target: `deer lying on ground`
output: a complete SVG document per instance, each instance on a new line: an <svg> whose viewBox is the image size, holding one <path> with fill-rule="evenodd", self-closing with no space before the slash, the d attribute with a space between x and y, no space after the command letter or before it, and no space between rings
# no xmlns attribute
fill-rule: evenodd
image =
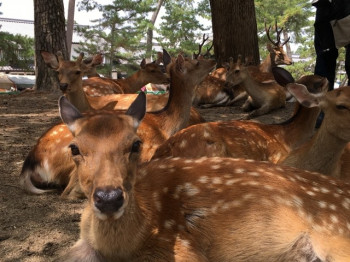
<svg viewBox="0 0 350 262"><path fill-rule="evenodd" d="M274 82L274 76L272 73L272 68L276 67L279 65L292 65L292 60L283 49L284 45L288 42L290 38L286 39L285 41L281 42L281 34L284 28L278 29L277 22L275 24L276 37L276 41L272 40L270 34L271 26L267 27L265 22L265 30L267 37L270 42L266 45L269 55L257 66L253 65L249 65L246 57L245 67L246 66L251 76L258 82ZM248 97L247 93L243 91L239 96L235 97L228 105L232 105L241 100L246 99ZM286 98L288 101L291 97L291 93L290 95L287 90L284 90L286 94Z"/></svg>
<svg viewBox="0 0 350 262"><path fill-rule="evenodd" d="M287 85L288 89L303 105L311 107L319 107L325 114L322 124L311 140L289 153L287 157L280 164L296 167L302 169L313 171L339 178L341 175L341 156L346 146L350 140L350 91L349 87L341 87L335 90L329 92L325 95L321 97L310 93L304 90L303 86L297 85Z"/></svg>
<svg viewBox="0 0 350 262"><path fill-rule="evenodd" d="M215 67L216 63L214 60L185 60L180 54L175 61L168 66L171 80L170 87L170 95L167 105L160 111L153 113L147 113L144 120L138 130L138 135L142 138L143 142L142 146L144 150L141 155L141 161L148 161L152 156L157 147L174 134L189 124L192 95L195 85L202 81L209 72ZM20 183L27 192L38 194L44 193L47 191L36 188L41 185L44 186L49 183L64 187L68 184L62 196L68 196L75 197L79 192L76 178L73 171L74 163L67 153L69 149L68 146L72 138L71 132L64 125L60 124L53 127L43 134L26 158L23 165L20 177ZM171 59L165 50L165 64L170 63ZM115 115L120 114L120 111L107 111L111 114ZM88 114L94 114L99 111L92 111Z"/></svg>
<svg viewBox="0 0 350 262"><path fill-rule="evenodd" d="M74 136L69 146L76 167L80 185L88 201L82 215L80 227L80 238L72 248L56 261L102 262L117 261L218 261L222 262L235 261L326 261L341 262L350 261L350 186L335 179L289 167L282 167L269 163L250 161L241 159L213 158L186 159L178 158L150 162L139 166L138 162L142 141L136 130L145 113L145 96L141 93L137 100L131 106L125 115L114 116L101 114L84 117L63 97L60 101L60 115Z"/></svg>
<svg viewBox="0 0 350 262"><path fill-rule="evenodd" d="M276 163L284 159L286 155L296 148L308 141L314 133L314 127L320 111L318 107L309 108L308 106L302 104L296 103L295 113L289 120L282 124L268 125L251 121L240 121L236 120L228 121L210 122L191 126L180 131L171 137L156 150L153 159L171 157L177 157L196 158L205 156L210 157L216 156L223 157L241 157L251 159ZM306 85L310 91L321 95L326 93L328 89L328 82L326 78L313 75L314 76L304 76L296 82ZM295 81L288 72L282 68L277 68L277 78L283 86Z"/></svg>
<svg viewBox="0 0 350 262"><path fill-rule="evenodd" d="M229 82L233 85L241 84L244 88L249 96L245 103L243 104L242 109L245 111L251 111L246 118L248 119L252 117L258 116L269 113L271 111L285 106L286 100L286 94L284 88L275 82L260 82L254 79L247 67L243 66L241 61L241 57L239 56L237 61L235 64L231 59L230 64L230 69L226 77L228 82Z"/></svg>

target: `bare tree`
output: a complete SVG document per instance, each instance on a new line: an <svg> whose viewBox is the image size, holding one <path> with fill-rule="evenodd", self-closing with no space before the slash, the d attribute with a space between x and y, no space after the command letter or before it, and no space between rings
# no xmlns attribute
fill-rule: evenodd
<svg viewBox="0 0 350 262"><path fill-rule="evenodd" d="M65 59L68 59L68 55L66 41L65 21L63 0L34 0L34 21L35 39L36 83L36 90L54 90L58 88L58 80L56 74L46 66L40 54L42 50L54 53L61 51Z"/></svg>
<svg viewBox="0 0 350 262"><path fill-rule="evenodd" d="M213 37L215 58L218 60L218 67L232 56L235 60L240 53L243 57L252 57L255 64L259 64L260 61L259 56L258 42L256 18L255 13L254 0L210 0L210 3L212 15L212 19Z"/></svg>

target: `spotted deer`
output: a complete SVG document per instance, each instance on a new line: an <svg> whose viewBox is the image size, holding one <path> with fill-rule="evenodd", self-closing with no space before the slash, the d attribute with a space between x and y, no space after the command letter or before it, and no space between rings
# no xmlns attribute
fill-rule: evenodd
<svg viewBox="0 0 350 262"><path fill-rule="evenodd" d="M171 157L178 157L195 158L207 156L208 157L239 157L275 163L282 161L290 152L305 143L313 136L315 123L320 111L319 107L310 107L303 104L295 103L295 111L292 117L284 123L269 125L257 122L236 120L204 123L188 127L180 131L171 137L159 147L154 154L153 159ZM328 90L328 82L326 78L314 75L304 76L295 82L306 85L309 91L323 96ZM295 81L288 71L281 68L276 68L276 79L283 85L291 84Z"/></svg>
<svg viewBox="0 0 350 262"><path fill-rule="evenodd" d="M79 110L83 112L96 109L101 109L105 107L108 109L124 109L125 107L118 106L117 99L126 101L129 97L125 96L109 96L108 98L100 97L92 97L87 95L83 88L83 76L102 62L101 54L95 55L92 59L88 59L82 64L84 53L80 54L76 61L69 61L65 60L60 52L56 55L50 53L42 50L41 54L46 64L51 68L57 71L60 84L60 88L63 93ZM141 63L141 69L129 77L123 80L127 84L123 85L124 87L128 86L132 86L139 89L150 81L153 82L160 83L169 82L168 76L162 72L162 68L159 64L159 62L146 64L143 60ZM110 82L113 86L115 82L111 79L96 77L92 77L87 80L92 81L96 85L102 83ZM148 106L150 111L160 108L153 103ZM89 91L93 92L93 88ZM130 98L133 99L134 95ZM120 86L115 87L119 88Z"/></svg>
<svg viewBox="0 0 350 262"><path fill-rule="evenodd" d="M287 85L289 91L304 105L310 107L319 107L325 114L322 124L310 141L307 142L298 148L289 153L287 157L280 164L293 166L298 168L317 172L339 178L341 177L341 157L344 150L350 140L350 91L349 87L341 87L335 90L328 92L323 96L311 94L300 85Z"/></svg>
<svg viewBox="0 0 350 262"><path fill-rule="evenodd" d="M215 67L216 63L214 60L198 60L184 59L180 54L168 67L170 78L170 94L169 99L166 105L162 110L151 113L147 113L138 130L138 134L143 140L142 146L141 161L148 161L152 156L157 147L176 132L189 125L191 104L194 87ZM52 127L38 139L37 143L29 153L24 162L20 176L20 182L22 186L27 192L37 194L48 192L37 187L44 186L48 184L58 185L64 188L63 196L76 197L80 192L74 170L74 163L70 157L68 145L72 139L72 135L68 128L61 123ZM165 64L169 63L171 59L169 55L165 51ZM104 112L108 112L113 115L118 115L122 111L108 111L104 110ZM100 111L89 111L92 115Z"/></svg>
<svg viewBox="0 0 350 262"><path fill-rule="evenodd" d="M248 119L252 117L258 116L269 113L271 111L285 106L286 100L286 92L282 86L275 82L260 82L255 79L248 70L246 66L242 65L241 56L239 56L237 61L235 64L231 59L230 64L230 69L226 77L228 82L229 82L233 85L241 84L249 96L241 108L245 111L252 111L245 117Z"/></svg>
<svg viewBox="0 0 350 262"><path fill-rule="evenodd" d="M319 174L288 167L283 167L269 163L240 159L218 158L205 158L193 159L175 158L145 163L140 166L138 162L142 141L136 130L145 113L145 97L142 93L125 114L116 116L105 114L83 117L64 97L59 101L61 118L71 131L74 137L69 146L71 156L74 160L80 186L88 200L81 218L79 239L72 248L55 261L107 262L112 261L219 261L223 262L234 261L328 261L341 262L350 261L350 188L348 184Z"/></svg>
<svg viewBox="0 0 350 262"><path fill-rule="evenodd" d="M165 69L163 65L161 65L162 59L163 61L162 53L158 53L158 59L151 63L146 63L145 59L142 60L140 64L140 69L130 76L124 79L112 79L104 77L93 77L83 80L83 88L85 93L89 96L102 96L110 94L132 94L138 92L144 86L149 83L160 84L168 84L168 80L165 74Z"/></svg>

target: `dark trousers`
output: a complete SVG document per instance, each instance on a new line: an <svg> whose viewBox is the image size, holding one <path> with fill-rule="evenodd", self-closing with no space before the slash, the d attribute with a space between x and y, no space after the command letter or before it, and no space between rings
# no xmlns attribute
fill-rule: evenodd
<svg viewBox="0 0 350 262"><path fill-rule="evenodd" d="M334 88L336 65L338 54L338 50L335 48L327 51L321 52L319 52L316 58L315 72L314 73L320 76L325 77L326 77L329 82L329 90L333 90ZM350 63L349 60L348 63Z"/></svg>

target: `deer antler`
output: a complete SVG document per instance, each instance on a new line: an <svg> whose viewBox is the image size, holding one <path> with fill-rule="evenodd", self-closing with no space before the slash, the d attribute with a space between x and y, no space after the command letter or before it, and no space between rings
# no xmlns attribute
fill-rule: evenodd
<svg viewBox="0 0 350 262"><path fill-rule="evenodd" d="M193 52L193 58L196 59L201 55L202 57L203 55L203 57L208 55L213 46L213 42L212 45L208 48L207 49L207 50L205 54L201 54L202 48L204 44L209 38L209 36L206 37L206 34L203 34L202 42L203 43L199 44L198 53Z"/></svg>

